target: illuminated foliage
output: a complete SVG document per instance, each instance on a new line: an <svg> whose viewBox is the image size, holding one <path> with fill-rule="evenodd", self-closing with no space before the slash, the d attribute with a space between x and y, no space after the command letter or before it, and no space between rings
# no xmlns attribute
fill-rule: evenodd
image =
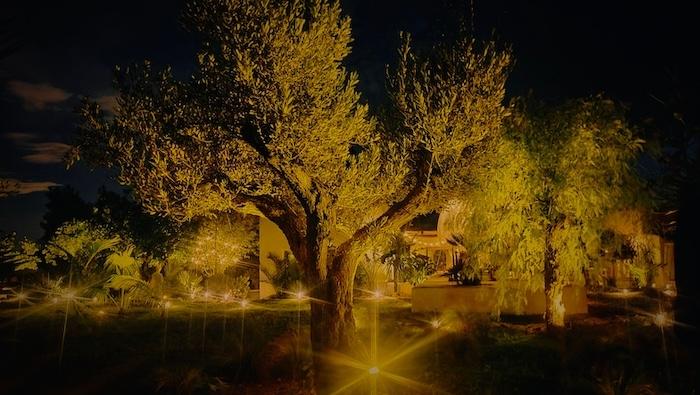
<svg viewBox="0 0 700 395"><path fill-rule="evenodd" d="M268 257L275 265L267 265L261 263L260 269L275 288L280 296L285 292L289 292L299 288L301 286L302 274L298 261L288 251L284 251L283 257L270 253Z"/></svg>
<svg viewBox="0 0 700 395"><path fill-rule="evenodd" d="M105 229L94 225L87 221L72 221L66 223L60 227L48 241L44 247L44 256L48 264L56 265L61 262L67 263L71 268L76 264L83 274L102 268L97 267L96 258L104 254L119 244L121 239L117 236L112 235Z"/></svg>
<svg viewBox="0 0 700 395"><path fill-rule="evenodd" d="M7 264L12 265L14 271L36 271L41 260L40 247L37 243L25 237L17 242L16 235L10 234L2 238L1 243L2 243L1 250L3 260Z"/></svg>
<svg viewBox="0 0 700 395"><path fill-rule="evenodd" d="M473 239L476 245L487 249L499 264L497 275L501 289L501 304L507 290L545 290L547 302L547 324L563 326L564 308L562 301L563 286L584 283L584 273L600 256L600 239L606 214L630 201L635 184L632 164L642 143L628 126L620 109L611 102L600 97L590 99L572 101L558 107L550 108L522 101L515 104L512 116L507 124L506 139L499 144L497 152L481 175L480 187L467 197L461 209L465 218L456 221L456 227Z"/></svg>
<svg viewBox="0 0 700 395"><path fill-rule="evenodd" d="M251 265L246 259L257 249L257 219L249 216L223 215L218 218L200 220L195 223L190 231L186 232L186 236L176 244L174 251L168 259L171 264L178 265L201 274L206 279L218 274L222 274L228 269L236 266L247 267Z"/></svg>
<svg viewBox="0 0 700 395"><path fill-rule="evenodd" d="M654 252L655 237L651 234L653 226L647 213L651 212L650 207L640 207L635 209L620 210L612 213L605 218L604 225L608 232L604 247L608 252L607 256L609 259L620 258L628 265L636 286L647 287L651 286L655 272L663 265L658 261L661 257L656 258Z"/></svg>
<svg viewBox="0 0 700 395"><path fill-rule="evenodd" d="M427 256L416 254L410 250L410 245L406 240L402 232L394 232L386 237L386 243L381 249L383 253L380 259L383 264L392 268L395 278L395 292L398 292L398 281L407 282L414 286L425 281L429 275L433 274L436 270L435 265ZM368 256L367 261L373 260Z"/></svg>
<svg viewBox="0 0 700 395"><path fill-rule="evenodd" d="M352 314L352 282L359 257L370 248L377 234L400 227L419 212L434 208L469 184L469 176L499 133L505 110L501 104L511 54L497 50L493 44L480 45L470 40L430 50L430 57L421 57L412 50L407 36L400 50L398 68L390 77L391 94L395 104L395 122L378 122L370 116L356 89L358 77L342 65L350 50L351 37L350 20L342 14L338 3L316 0L299 2L247 0L192 0L185 10L186 26L203 39L195 73L187 81L176 80L169 69L154 71L149 63L117 71L118 107L115 117L108 119L96 103L86 102L81 111L82 120L73 160L83 157L94 164L115 168L120 182L133 188L135 195L148 211L184 221L198 216L232 209L267 217L283 231L297 260L302 264L305 280L314 297L330 303L312 303L312 339L315 349L348 347L355 329Z"/></svg>
<svg viewBox="0 0 700 395"><path fill-rule="evenodd" d="M178 283L186 293L188 295L192 298L195 298L202 290L201 284L203 280L202 276L197 275L192 272L184 270L178 273L177 278Z"/></svg>
<svg viewBox="0 0 700 395"><path fill-rule="evenodd" d="M134 246L129 246L122 250L114 252L108 256L105 262L105 267L106 271L111 273L103 286L108 289L117 290L120 292L120 301L119 306L122 311L135 299L146 299L153 295L148 283L142 279L140 271L141 263L134 255Z"/></svg>

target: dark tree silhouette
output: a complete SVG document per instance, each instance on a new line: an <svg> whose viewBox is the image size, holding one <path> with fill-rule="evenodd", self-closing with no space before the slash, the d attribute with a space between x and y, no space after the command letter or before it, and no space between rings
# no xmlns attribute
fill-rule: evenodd
<svg viewBox="0 0 700 395"><path fill-rule="evenodd" d="M46 194L48 201L46 205L47 211L44 215L41 224L41 228L45 231L42 240L48 240L62 224L70 220L82 220L90 218L91 214L91 206L80 197L78 192L72 186L57 186L55 187L50 187Z"/></svg>

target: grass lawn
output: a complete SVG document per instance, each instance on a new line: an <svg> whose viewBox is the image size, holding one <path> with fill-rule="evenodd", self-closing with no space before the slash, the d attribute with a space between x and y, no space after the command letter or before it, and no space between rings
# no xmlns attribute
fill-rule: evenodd
<svg viewBox="0 0 700 395"><path fill-rule="evenodd" d="M199 393L244 394L301 394L308 385L311 358L308 337L308 305L289 300L272 300L252 304L244 311L237 305L172 302L170 310L132 309L125 316L103 306L79 305L68 314L63 359L59 367L60 347L65 315L65 304L36 304L19 310L5 302L0 310L0 344L1 354L0 393L25 394L62 393L66 394ZM448 393L465 394L570 393L574 394L693 393L698 387L696 360L687 346L680 341L672 326L662 329L640 310L629 309L629 301L597 299L592 304L590 316L571 318L568 330L559 335L547 335L536 320L508 320L496 322L483 315L428 315L411 313L409 303L397 299L380 302L377 315L378 394ZM368 394L370 357L374 302L357 300L355 310L359 336L363 341L353 357L333 357L349 366L338 382L338 389L353 382L346 393Z"/></svg>

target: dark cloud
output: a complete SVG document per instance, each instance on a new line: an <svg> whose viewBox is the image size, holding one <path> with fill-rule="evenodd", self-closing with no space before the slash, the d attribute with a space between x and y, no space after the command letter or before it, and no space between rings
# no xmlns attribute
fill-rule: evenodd
<svg viewBox="0 0 700 395"><path fill-rule="evenodd" d="M103 110L114 115L118 104L116 95L105 95L97 98L95 100L100 106Z"/></svg>
<svg viewBox="0 0 700 395"><path fill-rule="evenodd" d="M47 142L43 143L36 143L31 145L32 154L25 155L21 158L29 163L44 164L61 163L66 153L70 150L71 146L63 143L55 142Z"/></svg>
<svg viewBox="0 0 700 395"><path fill-rule="evenodd" d="M61 103L69 99L73 95L64 90L45 83L35 84L22 81L12 80L7 83L7 89L15 96L22 100L24 108L29 111L38 110L44 110L48 105Z"/></svg>
<svg viewBox="0 0 700 395"><path fill-rule="evenodd" d="M15 144L28 153L21 157L23 161L35 164L52 164L61 163L66 153L72 146L59 142L36 142L37 136L29 133L9 133L4 136L8 139L12 140Z"/></svg>
<svg viewBox="0 0 700 395"><path fill-rule="evenodd" d="M0 198L16 195L22 195L31 193L48 191L49 187L58 186L61 185L50 181L25 181L9 178L0 178Z"/></svg>

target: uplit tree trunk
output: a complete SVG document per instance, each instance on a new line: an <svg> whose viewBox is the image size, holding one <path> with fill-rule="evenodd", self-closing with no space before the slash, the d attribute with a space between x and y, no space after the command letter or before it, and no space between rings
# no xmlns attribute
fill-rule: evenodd
<svg viewBox="0 0 700 395"><path fill-rule="evenodd" d="M564 327L565 308L563 304L563 285L558 278L557 273L556 253L551 244L551 232L548 232L546 239L544 273L545 312L545 322L548 330L552 330Z"/></svg>
<svg viewBox="0 0 700 395"><path fill-rule="evenodd" d="M322 394L331 390L337 378L344 377L346 366L333 366L327 357L329 353L352 354L356 339L353 312L353 287L359 252L378 232L397 229L411 220L419 206L430 174L431 164L431 153L422 149L419 156L416 183L403 199L393 205L373 222L356 230L354 234L330 252L328 247L331 241L330 231L335 225L335 215L330 208L330 198L313 193L309 196L299 193L303 211L295 215L288 215L285 211L265 209L266 217L276 223L286 236L293 254L304 270L305 280L312 298L311 305L310 330L313 358L314 390Z"/></svg>
<svg viewBox="0 0 700 395"><path fill-rule="evenodd" d="M347 373L342 370L348 368L334 364L327 358L332 354L350 354L356 341L355 330L355 323L353 315L353 279L349 272L334 272L329 274L325 281L321 281L316 289L312 293L313 298L318 300L311 300L311 342L313 354L314 372L314 386L317 392L321 394L330 393L333 387L341 377L347 377Z"/></svg>
<svg viewBox="0 0 700 395"><path fill-rule="evenodd" d="M356 339L353 312L353 288L356 263L348 257L346 250L336 251L329 251L330 234L320 222L315 224L309 223L308 243L306 251L299 251L300 256L306 253L304 265L307 283L311 286L310 293L311 298L310 337L313 355L314 377L314 390L320 394L329 393L337 379L346 375L342 366L333 365L328 358L329 354L337 353L346 355L350 353Z"/></svg>

